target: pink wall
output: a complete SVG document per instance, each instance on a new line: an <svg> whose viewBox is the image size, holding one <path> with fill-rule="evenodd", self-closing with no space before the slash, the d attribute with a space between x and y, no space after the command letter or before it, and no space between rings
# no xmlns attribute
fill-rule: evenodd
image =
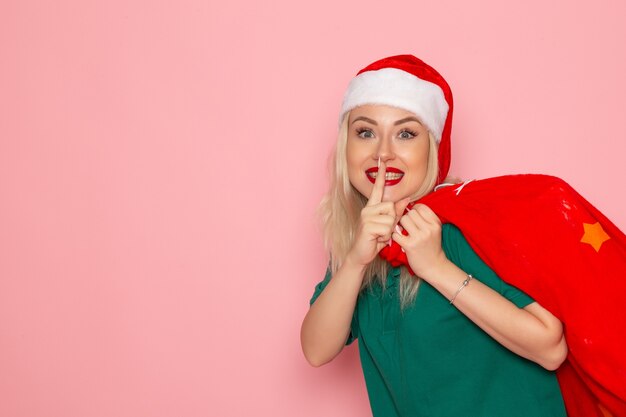
<svg viewBox="0 0 626 417"><path fill-rule="evenodd" d="M479 1L335 2L308 8L296 1L53 1L11 0L0 3L0 415L13 417L156 416L362 416L370 413L354 344L331 365L316 370L306 365L299 348L299 327L315 283L322 278L327 259L314 220L314 210L326 186L325 160L334 140L337 113L344 88L357 69L375 59L397 53L414 53L440 70L452 85L456 100L452 172L467 179L528 171L562 176L624 229L626 223L623 192L625 140L626 6L619 0L587 2L529 0L525 2Z"/></svg>

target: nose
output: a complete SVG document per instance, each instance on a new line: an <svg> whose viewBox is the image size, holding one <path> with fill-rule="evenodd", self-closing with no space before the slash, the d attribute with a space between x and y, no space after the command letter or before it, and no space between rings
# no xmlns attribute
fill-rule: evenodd
<svg viewBox="0 0 626 417"><path fill-rule="evenodd" d="M390 137L386 136L381 138L378 144L374 157L375 160L381 159L382 161L386 162L389 160L394 158L394 154L392 141Z"/></svg>

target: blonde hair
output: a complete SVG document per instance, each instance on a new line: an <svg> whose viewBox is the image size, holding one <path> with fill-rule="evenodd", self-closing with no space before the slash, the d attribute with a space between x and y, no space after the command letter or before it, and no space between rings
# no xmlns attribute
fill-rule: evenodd
<svg viewBox="0 0 626 417"><path fill-rule="evenodd" d="M361 211L368 200L356 190L349 181L348 174L346 149L347 145L349 111L344 116L341 123L336 144L330 162L330 187L319 206L318 212L321 223L325 246L330 253L330 265L333 276L341 265L352 246L358 225ZM426 176L422 184L415 194L411 196L411 201L417 200L432 191L436 184L439 173L437 142L429 131L429 144L428 164ZM399 288L401 305L403 309L415 300L420 282L419 277L412 276L404 266L401 270ZM389 264L377 256L368 266L366 270L361 290L365 289L377 279L384 289L389 268Z"/></svg>

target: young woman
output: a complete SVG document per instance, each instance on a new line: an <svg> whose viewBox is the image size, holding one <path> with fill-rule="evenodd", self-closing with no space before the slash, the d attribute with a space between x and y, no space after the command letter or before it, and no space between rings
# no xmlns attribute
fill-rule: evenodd
<svg viewBox="0 0 626 417"><path fill-rule="evenodd" d="M382 417L405 416L566 416L563 400L554 371L565 359L567 351L561 322L526 294L502 281L473 251L458 228L451 224L444 224L427 205L417 204L407 211L407 205L429 193L446 177L449 165L452 98L449 86L434 69L412 55L402 55L378 61L361 70L352 81L344 98L339 135L334 157L331 187L321 206L326 242L332 255L326 277L317 285L301 330L301 341L304 354L311 365L321 367L340 353L343 347L358 337L361 361L373 414ZM408 259L409 267L394 267L378 257L379 251L395 242L399 244Z"/></svg>

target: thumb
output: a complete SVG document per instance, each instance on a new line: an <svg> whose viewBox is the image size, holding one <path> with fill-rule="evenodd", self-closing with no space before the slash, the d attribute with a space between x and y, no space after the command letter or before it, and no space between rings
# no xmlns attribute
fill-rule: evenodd
<svg viewBox="0 0 626 417"><path fill-rule="evenodd" d="M395 203L396 219L398 219L404 214L404 210L405 210L410 201L410 197L407 197Z"/></svg>

